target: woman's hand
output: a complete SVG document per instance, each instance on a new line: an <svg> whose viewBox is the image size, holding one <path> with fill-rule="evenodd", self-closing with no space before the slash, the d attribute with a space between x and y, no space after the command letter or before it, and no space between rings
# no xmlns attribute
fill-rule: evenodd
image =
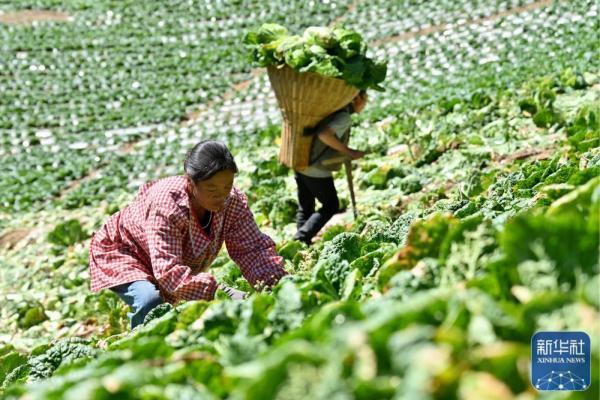
<svg viewBox="0 0 600 400"><path fill-rule="evenodd" d="M238 290L222 284L218 286L220 287L220 289L224 291L232 300L244 300L247 295L247 293L243 291Z"/></svg>
<svg viewBox="0 0 600 400"><path fill-rule="evenodd" d="M358 150L350 149L349 148L347 153L350 158L354 160L359 159L365 156L366 154L366 152Z"/></svg>

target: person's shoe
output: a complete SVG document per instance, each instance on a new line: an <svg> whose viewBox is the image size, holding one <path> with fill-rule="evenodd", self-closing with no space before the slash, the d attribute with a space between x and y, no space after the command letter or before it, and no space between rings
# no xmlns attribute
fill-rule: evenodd
<svg viewBox="0 0 600 400"><path fill-rule="evenodd" d="M312 244L310 239L302 238L303 237L294 236L293 239L294 240L301 242L309 246Z"/></svg>

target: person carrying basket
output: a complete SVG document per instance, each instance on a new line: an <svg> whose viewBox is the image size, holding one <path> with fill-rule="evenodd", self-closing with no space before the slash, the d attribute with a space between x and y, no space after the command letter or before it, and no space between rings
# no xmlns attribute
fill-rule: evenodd
<svg viewBox="0 0 600 400"><path fill-rule="evenodd" d="M334 215L340 211L339 201L334 183L332 172L340 169L344 158L351 160L362 158L365 152L348 147L351 127L351 114L363 112L369 98L364 90L358 93L349 104L326 117L309 133L315 136L311 148L309 166L303 169L295 169L295 177L298 197L297 230L294 239L310 245L313 238ZM315 209L315 200L319 200L322 206L317 212Z"/></svg>

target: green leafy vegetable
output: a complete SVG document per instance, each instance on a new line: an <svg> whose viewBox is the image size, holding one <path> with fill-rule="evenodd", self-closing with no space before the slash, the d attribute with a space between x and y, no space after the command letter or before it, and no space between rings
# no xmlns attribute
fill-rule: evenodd
<svg viewBox="0 0 600 400"><path fill-rule="evenodd" d="M244 39L244 44L249 48L253 62L262 67L285 64L300 72L313 72L328 77L343 79L349 84L361 89L374 89L380 91L385 90L380 84L385 80L387 72L387 63L383 61L376 61L366 56L367 45L359 33L343 28L310 27L305 30L302 36L290 35L285 27L275 24L268 23L261 26L257 29L247 33Z"/></svg>

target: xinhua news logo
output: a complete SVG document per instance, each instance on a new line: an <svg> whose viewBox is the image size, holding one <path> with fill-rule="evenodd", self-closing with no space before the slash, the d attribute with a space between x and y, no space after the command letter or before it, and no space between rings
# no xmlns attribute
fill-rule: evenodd
<svg viewBox="0 0 600 400"><path fill-rule="evenodd" d="M539 391L582 391L587 390L590 384L591 372L591 348L589 335L584 332L563 332L545 331L538 332L532 337L531 348L532 355L531 378L532 385Z"/></svg>

